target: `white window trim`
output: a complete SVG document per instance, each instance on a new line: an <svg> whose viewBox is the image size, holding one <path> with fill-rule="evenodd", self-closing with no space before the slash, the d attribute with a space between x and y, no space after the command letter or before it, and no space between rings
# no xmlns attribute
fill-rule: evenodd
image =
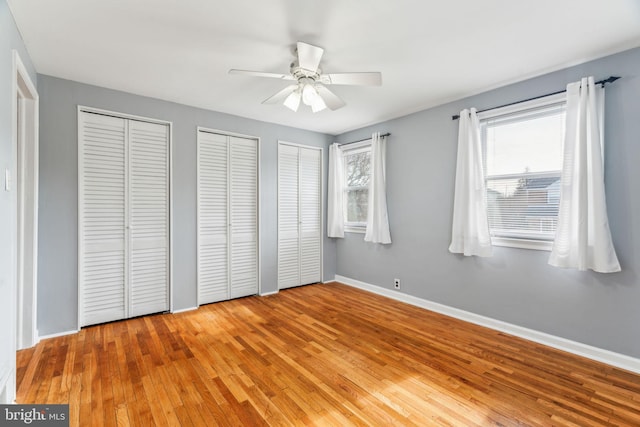
<svg viewBox="0 0 640 427"><path fill-rule="evenodd" d="M345 218L344 225L344 231L350 233L366 234L366 222L360 223L346 221L346 211L347 207L346 194L346 183L343 189L343 198L344 202L343 204L345 211L342 216ZM347 148L342 148L342 155L344 160L349 155L356 154L362 152L370 151L371 149L372 139L350 144ZM344 165L346 169L346 161L344 161Z"/></svg>
<svg viewBox="0 0 640 427"><path fill-rule="evenodd" d="M551 251L553 246L554 241L539 240L535 240L516 238L498 237L492 236L491 241L493 246L506 247L535 250L546 251Z"/></svg>
<svg viewBox="0 0 640 427"><path fill-rule="evenodd" d="M366 224L362 225L353 223L345 223L344 230L344 232L354 233L365 234L366 232Z"/></svg>
<svg viewBox="0 0 640 427"><path fill-rule="evenodd" d="M566 95L565 91L560 93L551 95L540 98L522 102L506 106L483 111L477 114L479 121L482 121L519 112L523 110L538 108L549 106L556 104L566 103Z"/></svg>
<svg viewBox="0 0 640 427"><path fill-rule="evenodd" d="M566 104L566 92L559 93L532 100L522 102L481 112L478 113L478 118L481 123L490 120L531 109L543 108L559 104ZM537 240L524 238L491 236L492 245L495 246L534 250L551 251L554 243L553 240ZM486 153L486 147L484 147L485 142L483 136L483 157Z"/></svg>

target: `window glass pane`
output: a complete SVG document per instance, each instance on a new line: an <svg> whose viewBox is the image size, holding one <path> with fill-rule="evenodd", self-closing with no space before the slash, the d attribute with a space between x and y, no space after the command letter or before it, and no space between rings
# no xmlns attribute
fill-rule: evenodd
<svg viewBox="0 0 640 427"><path fill-rule="evenodd" d="M486 127L486 172L487 176L533 172L542 172L560 170L562 166L562 144L564 129L564 111L555 111L550 114L531 117L520 120L511 120L505 123L488 123Z"/></svg>
<svg viewBox="0 0 640 427"><path fill-rule="evenodd" d="M351 226L365 224L367 217L368 193L370 166L370 147L360 147L344 153L345 185L345 222Z"/></svg>
<svg viewBox="0 0 640 427"><path fill-rule="evenodd" d="M347 187L364 187L368 186L369 182L370 152L368 150L367 152L363 152L352 154L345 156L346 164L346 183Z"/></svg>
<svg viewBox="0 0 640 427"><path fill-rule="evenodd" d="M366 223L367 217L368 195L368 189L358 189L354 190L347 190L347 215L346 222L357 222Z"/></svg>
<svg viewBox="0 0 640 427"><path fill-rule="evenodd" d="M560 193L560 174L552 176L491 179L487 179L487 192L488 220L492 235L497 236L549 240L553 239L557 223Z"/></svg>
<svg viewBox="0 0 640 427"><path fill-rule="evenodd" d="M552 241L556 231L559 206L565 114L565 104L553 104L555 105L524 109L511 114L489 118L482 121L484 154L486 179L488 218L491 235L497 237Z"/></svg>

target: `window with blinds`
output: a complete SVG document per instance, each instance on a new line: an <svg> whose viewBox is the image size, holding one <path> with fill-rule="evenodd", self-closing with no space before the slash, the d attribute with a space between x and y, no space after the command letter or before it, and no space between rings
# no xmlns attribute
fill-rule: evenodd
<svg viewBox="0 0 640 427"><path fill-rule="evenodd" d="M559 208L565 114L565 95L561 94L530 101L505 108L482 113L480 117L489 226L493 241L496 245L550 249L555 235Z"/></svg>
<svg viewBox="0 0 640 427"><path fill-rule="evenodd" d="M355 144L343 150L343 159L345 183L344 192L344 210L345 231L350 231L363 232L366 228L368 200L368 193L370 176L371 140Z"/></svg>

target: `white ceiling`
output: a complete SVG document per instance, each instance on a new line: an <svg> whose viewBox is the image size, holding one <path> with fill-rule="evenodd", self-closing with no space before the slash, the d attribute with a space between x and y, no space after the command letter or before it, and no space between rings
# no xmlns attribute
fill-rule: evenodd
<svg viewBox="0 0 640 427"><path fill-rule="evenodd" d="M504 85L640 45L640 0L455 0L321 0L7 0L35 66L39 73L246 117L331 134L338 134ZM287 74L295 41L303 41L326 49L321 65L324 72L382 71L382 87L331 86L333 91L348 103L342 109L313 114L306 106L295 113L280 105L264 105L260 103L290 82L226 74L230 67Z"/></svg>

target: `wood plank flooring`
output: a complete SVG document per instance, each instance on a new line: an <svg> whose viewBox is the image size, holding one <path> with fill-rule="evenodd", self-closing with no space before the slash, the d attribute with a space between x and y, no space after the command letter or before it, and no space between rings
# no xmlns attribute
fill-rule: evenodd
<svg viewBox="0 0 640 427"><path fill-rule="evenodd" d="M44 340L34 348L18 352L18 403L70 403L71 425L194 426L332 425L471 426L497 425L570 426L640 426L640 376L622 370L342 285L335 283L290 289L268 297L252 297L204 306L190 312L150 316L86 328L77 334Z"/></svg>

